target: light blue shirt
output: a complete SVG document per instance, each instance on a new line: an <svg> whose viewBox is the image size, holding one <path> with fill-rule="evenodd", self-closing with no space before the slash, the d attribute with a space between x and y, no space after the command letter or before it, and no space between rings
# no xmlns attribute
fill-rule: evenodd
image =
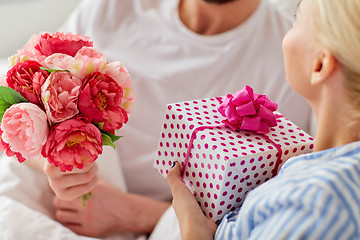
<svg viewBox="0 0 360 240"><path fill-rule="evenodd" d="M230 213L224 217L217 231L215 239L316 239L342 239L360 239L360 142L355 142L347 145L319 152L303 155L290 159L285 163L276 177L261 185L249 193L242 207L236 212Z"/></svg>

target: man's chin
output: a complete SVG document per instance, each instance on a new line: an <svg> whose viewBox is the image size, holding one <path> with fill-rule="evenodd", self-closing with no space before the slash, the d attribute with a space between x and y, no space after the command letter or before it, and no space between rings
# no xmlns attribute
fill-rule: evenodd
<svg viewBox="0 0 360 240"><path fill-rule="evenodd" d="M227 3L232 2L237 0L202 0L205 2L215 4L220 4L218 5L223 4Z"/></svg>

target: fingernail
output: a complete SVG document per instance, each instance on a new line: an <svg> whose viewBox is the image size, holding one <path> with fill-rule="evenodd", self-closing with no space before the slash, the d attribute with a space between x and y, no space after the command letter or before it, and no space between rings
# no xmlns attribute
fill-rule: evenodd
<svg viewBox="0 0 360 240"><path fill-rule="evenodd" d="M177 162L178 161L174 161L171 166L171 170L174 166L175 168L175 166Z"/></svg>

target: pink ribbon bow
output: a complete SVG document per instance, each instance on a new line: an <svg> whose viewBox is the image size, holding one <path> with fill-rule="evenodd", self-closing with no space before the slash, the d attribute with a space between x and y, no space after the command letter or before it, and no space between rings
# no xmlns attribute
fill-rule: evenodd
<svg viewBox="0 0 360 240"><path fill-rule="evenodd" d="M269 132L269 128L277 125L275 114L273 112L277 110L278 105L274 102L270 101L266 95L254 94L253 90L250 86L246 86L241 90L233 94L235 95L228 94L226 98L223 103L219 106L218 110L226 119L222 121L223 124L229 127L233 130L241 130L239 129L249 130L261 134L265 134Z"/></svg>

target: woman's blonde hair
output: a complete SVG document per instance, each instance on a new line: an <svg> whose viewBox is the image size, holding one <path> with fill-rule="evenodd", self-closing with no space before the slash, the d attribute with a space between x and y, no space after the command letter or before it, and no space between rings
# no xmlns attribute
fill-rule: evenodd
<svg viewBox="0 0 360 240"><path fill-rule="evenodd" d="M313 15L313 19L314 29L316 33L316 39L318 43L327 48L332 52L339 62L345 75L346 79L345 85L348 90L351 103L358 109L360 109L360 17L360 0L313 0L315 3Z"/></svg>

